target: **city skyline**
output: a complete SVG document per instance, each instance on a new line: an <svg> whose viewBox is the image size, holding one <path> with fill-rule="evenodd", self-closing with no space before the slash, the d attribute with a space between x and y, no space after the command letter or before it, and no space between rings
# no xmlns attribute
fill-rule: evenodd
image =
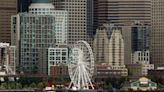
<svg viewBox="0 0 164 92"><path fill-rule="evenodd" d="M164 7L164 0L0 0L0 72L0 76L25 76L23 75L32 76L41 76L50 77L49 84L50 86L57 79L63 78L63 81L71 81L69 86L66 87L70 88L74 85L78 85L75 89L82 89L89 88L88 84L92 84L92 89L96 88L94 82L105 88L104 84L99 81L109 80L109 78L127 78L124 81L130 82L131 79L138 79L138 83L144 80L146 81L155 80L151 77L159 75L162 80L164 80L163 74L164 70L164 41L163 43L164 35L164 19L163 15ZM160 82L164 86L164 81L159 81L156 80L158 86ZM148 79L144 78L139 79L142 76L148 77ZM131 86L135 86L134 83L131 82ZM1 83L0 84L0 90L1 88ZM114 86L115 84L110 84Z"/></svg>
<svg viewBox="0 0 164 92"><path fill-rule="evenodd" d="M118 0L117 3L112 1L113 0L109 0L109 5L106 7L115 7L112 5L119 5L117 6L122 7L126 8L126 6L124 6L125 2L128 6L133 4L133 2L136 2L135 6L136 10L135 13L133 12L131 12L132 14L128 15L129 16L133 17L133 13L134 14L138 13L139 14L146 14L144 15L148 17L144 17L145 19L141 20L139 16L142 16L140 15L136 16L134 19L129 17L129 19L124 22L120 18L120 24L118 21L117 23L113 21L112 17L111 19L112 21L106 20L109 22L98 22L92 21L93 19L99 21L99 15L98 17L97 14L104 14L98 11L101 7L98 6L102 4L105 2L96 1L93 3L92 1L88 2L84 1L85 2L81 3L85 8L87 5L91 5L90 8L88 7L87 10L89 15L85 16L83 16L84 19L81 18L82 15L80 14L85 14L86 11L84 9L84 12L79 11L79 14L75 9L76 7L77 11L78 9L82 9L79 5L79 4L76 5L77 2L72 1L72 2L66 0L62 1L54 0L44 0L38 1L40 0L34 0L25 2L21 0L18 2L22 5L26 3L28 3L24 6L20 6L19 8L23 9L18 11L29 11L29 13L38 14L44 15L45 13L49 14L47 12L43 13L42 12L38 10L38 12L34 10L31 8L30 7L37 8L39 8L33 5L36 4L36 6L39 2L43 4L44 3L51 3L55 6L50 5L48 6L51 6L54 11L54 9L57 11L67 11L68 13L68 33L62 32L63 33L61 36L57 36L59 37L64 36L62 38L63 39L68 39L66 40L62 40L62 42L66 41L66 45L68 40L68 45L70 45L79 40L85 40L89 42L92 47L92 44L96 34L93 35L92 33L96 33L94 31L94 29L97 29L93 23L101 23L99 24L106 23L112 26L111 27L111 28L118 26L118 28L122 30L121 33L123 36L125 42L124 47L125 49L124 54L125 54L124 58L125 64L130 64L132 59L131 58L131 53L134 51L140 51L149 50L149 46L150 40L149 35L150 34L145 32L150 31L150 5L150 0L140 1L132 1L122 0ZM90 28L92 27L92 30L87 28L86 27L83 35L79 34L83 30L79 28L83 28L82 26L82 23L87 23L85 24L83 26L85 26ZM116 8L119 9L115 11L120 11L120 15L120 16L127 16L125 15L124 15L127 11L123 12L125 10L118 10L121 8ZM111 32L108 32L107 33L108 40L109 39L111 34L112 34L112 30ZM74 25L74 27L73 26L74 23L79 23L81 26L81 27L77 25ZM145 6L143 11L139 8L143 6ZM104 55L101 57L105 57L104 56L108 57L108 54L102 54ZM129 10L131 11L134 9L132 8L134 7L129 7ZM25 8L31 3L29 9ZM73 31L77 30L73 28L77 28L79 29L76 31L79 33L77 33ZM18 58L17 65L19 65L20 60ZM16 42L13 44L19 46L17 42ZM106 26L106 28L110 31L111 29ZM113 12L108 15L105 16L111 16L110 14L114 14ZM76 22L80 19L82 20L81 22ZM76 14L71 10L76 11L77 14ZM93 7L95 11L92 10L91 7ZM90 38L88 34L87 34L89 31L90 35ZM58 43L58 39L54 42ZM128 21L130 22L130 24L125 22ZM74 7L69 5L75 5L75 7ZM92 23L88 23L89 22L90 19ZM76 17L73 16L77 15L78 13L78 16ZM105 62L109 62L107 61L111 59L108 59ZM67 35L66 38L64 37L66 34ZM148 10L147 13L144 11ZM95 14L94 17L91 15ZM88 21L88 22L84 22L85 20ZM92 26L88 26L86 25L92 25ZM19 39L15 39L14 41L17 40ZM101 62L104 62L104 61L101 60ZM94 7L92 6L94 3ZM83 36L82 38L79 36ZM12 41L13 43L13 39L12 37ZM115 8L110 8L112 9L114 9ZM79 8L77 7L78 5L79 7ZM110 9L109 8L105 8L108 9ZM122 15L121 14L121 13L124 14ZM78 18L80 18L79 19L75 19ZM77 36L78 38L78 39L76 38ZM18 55L20 54L18 53L17 53ZM97 9L96 7L97 4ZM136 12L139 11L141 12ZM98 18L98 19L94 19L97 18ZM128 20L131 19L133 20ZM56 24L59 25L61 24ZM81 31L78 31L79 30L81 30ZM64 43L59 43L62 44ZM104 47L107 48L109 47ZM150 55L151 57L151 52ZM142 31L143 29L143 33ZM139 32L140 30L140 34Z"/></svg>

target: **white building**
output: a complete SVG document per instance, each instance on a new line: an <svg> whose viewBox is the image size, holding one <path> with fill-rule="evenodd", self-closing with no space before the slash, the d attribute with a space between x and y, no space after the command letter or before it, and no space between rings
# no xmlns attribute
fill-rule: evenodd
<svg viewBox="0 0 164 92"><path fill-rule="evenodd" d="M17 47L13 46L10 46L9 43L0 43L0 76L1 74L4 75L14 75L16 70L15 67L16 69L15 64L15 48Z"/></svg>
<svg viewBox="0 0 164 92"><path fill-rule="evenodd" d="M56 43L59 44L67 44L67 36L68 24L67 20L68 22L68 15L67 11L63 10L55 10L54 5L50 3L48 3L48 0L45 0L45 3L42 3L42 0L36 0L38 1L33 0L34 4L33 2L29 7L29 14L44 15L51 15L55 17L55 27ZM47 21L49 21L48 19Z"/></svg>
<svg viewBox="0 0 164 92"><path fill-rule="evenodd" d="M32 0L32 4L29 7L29 12L24 13L20 13L16 15L13 15L11 21L11 44L16 46L18 49L16 50L17 60L16 62L20 62L21 63L16 65L22 66L21 67L25 74L26 73L31 73L35 72L43 74L47 74L48 64L47 50L51 47L52 48L57 46L58 45L63 44L67 45L67 39L68 19L68 15L67 11L63 10L55 10L54 5L52 4L47 0Z"/></svg>
<svg viewBox="0 0 164 92"><path fill-rule="evenodd" d="M48 51L48 75L50 75L50 71L53 69L50 69L57 65L67 65L68 63L68 48L64 47L59 47L55 48L49 48Z"/></svg>
<svg viewBox="0 0 164 92"><path fill-rule="evenodd" d="M141 64L141 74L145 76L148 74L148 70L153 70L154 68L154 64L150 64L150 51L136 51L132 53L132 64Z"/></svg>
<svg viewBox="0 0 164 92"><path fill-rule="evenodd" d="M121 31L119 30L113 30L113 32L109 41L109 65L115 66L119 66L124 65L124 42L123 38L121 34Z"/></svg>
<svg viewBox="0 0 164 92"><path fill-rule="evenodd" d="M127 74L128 76L128 71L125 66L124 61L124 42L121 32L121 30L115 29L114 29L112 33L111 37L109 41L109 65L111 65L113 70L125 70L123 71L125 75Z"/></svg>
<svg viewBox="0 0 164 92"><path fill-rule="evenodd" d="M149 64L150 62L150 51L134 51L136 52L132 53L132 63L135 64Z"/></svg>
<svg viewBox="0 0 164 92"><path fill-rule="evenodd" d="M93 44L93 48L95 61L96 64L107 63L109 62L108 58L109 60L109 53L108 55L109 50L108 45L109 47L109 38L108 37L106 28L102 26L103 27L99 27L96 31L96 34L94 38Z"/></svg>

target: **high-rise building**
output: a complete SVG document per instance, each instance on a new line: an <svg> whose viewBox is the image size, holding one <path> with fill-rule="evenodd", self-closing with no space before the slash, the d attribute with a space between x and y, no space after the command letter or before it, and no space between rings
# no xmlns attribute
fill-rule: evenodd
<svg viewBox="0 0 164 92"><path fill-rule="evenodd" d="M124 65L124 40L122 36L121 31L116 29L117 30L113 30L112 34L109 41L109 65L116 66L120 66Z"/></svg>
<svg viewBox="0 0 164 92"><path fill-rule="evenodd" d="M164 40L163 42L164 36L164 16L163 18L164 12L163 13L164 7L164 0L151 0L152 6L151 5L152 9L152 21L150 22L152 22L151 26L152 24L151 39L151 61L154 65L155 63L155 67L164 67Z"/></svg>
<svg viewBox="0 0 164 92"><path fill-rule="evenodd" d="M96 64L107 63L110 61L108 59L109 55L109 48L108 50L109 42L109 36L107 34L107 28L103 26L102 26L97 29L95 37L94 38L93 47L95 62Z"/></svg>
<svg viewBox="0 0 164 92"><path fill-rule="evenodd" d="M0 0L0 42L5 42L10 43L11 42L10 38L11 40L10 36L11 38L10 34L11 36L11 30L10 32L11 28L10 26L11 20L11 15L18 13L17 12L17 0Z"/></svg>
<svg viewBox="0 0 164 92"><path fill-rule="evenodd" d="M137 21L141 21L141 23L151 24L151 0L95 0L94 3L94 29L98 27L97 26L108 22L121 25L127 24L131 24L133 22L137 20Z"/></svg>
<svg viewBox="0 0 164 92"><path fill-rule="evenodd" d="M69 28L68 29L68 42L69 44L73 44L75 42L79 40L84 40L89 42L90 43L92 42L93 30L93 0L49 0L54 4L55 8L56 9L60 10L64 10L68 11L68 17L69 15L68 24Z"/></svg>
<svg viewBox="0 0 164 92"><path fill-rule="evenodd" d="M97 29L96 33L94 37L94 43L93 47L95 56L95 59L97 63L99 62L104 63L109 60L107 59L105 59L107 54L104 53L108 53L107 50L109 48L105 47L108 39L109 40L111 38L112 30L116 28L121 30L121 33L124 40L124 58L125 64L131 64L131 55L136 51L145 51L149 50L150 38L150 30L151 26L146 24L143 24L139 22L135 22L130 25L121 26L117 26L110 23L111 24L104 24L102 25L98 28Z"/></svg>
<svg viewBox="0 0 164 92"><path fill-rule="evenodd" d="M119 28L113 26L113 25L103 24L105 25L101 26L97 29L95 37L94 36L93 49L95 58L96 66L97 64L96 68L100 67L99 66L103 67L103 70L105 71L99 71L99 68L97 72L101 73L106 72L108 74L110 72L114 74L116 72L122 76L127 76L128 74L128 70L126 69L124 60L125 54L124 49L125 51L124 44L124 40L122 36L121 30L119 30ZM105 66L108 66L108 68L105 68Z"/></svg>
<svg viewBox="0 0 164 92"><path fill-rule="evenodd" d="M124 45L124 41L123 37L121 33L121 30L117 29L113 29L111 36L109 40L109 58L108 56L109 60L109 64L113 70L122 70L123 74L124 72L126 76L127 74L128 76L128 72L125 66L125 63L124 60L125 62L124 57L125 57L124 53L125 55L124 50L125 50Z"/></svg>
<svg viewBox="0 0 164 92"><path fill-rule="evenodd" d="M135 23L137 24L133 24L131 28L131 32L132 36L131 34L132 44L132 49L133 53L135 51L145 51L150 49L150 37L151 27L152 26L139 23Z"/></svg>
<svg viewBox="0 0 164 92"><path fill-rule="evenodd" d="M67 21L68 19L67 12L63 10L55 10L53 4L49 3L48 0L33 0L32 3L29 8L29 12L27 13L22 13L15 15L12 16L12 24L11 22L12 30L12 39L11 44L16 46L18 47L17 52L17 65L20 65L25 72L36 72L44 74L47 74L48 70L48 48L54 48L58 45L62 44L66 45L67 43Z"/></svg>
<svg viewBox="0 0 164 92"><path fill-rule="evenodd" d="M95 62L98 63L103 63L108 62L109 58L108 59L109 55L109 51L108 48L109 50L108 46L105 45L109 45L109 40L111 37L111 35L114 29L118 29L121 30L121 33L124 39L124 49L125 49L124 51L125 55L124 53L124 58L125 64L130 64L131 62L131 50L132 52L131 46L132 48L131 44L132 40L131 42L131 31L132 27L130 26L116 26L112 24L104 24L98 28L97 29L95 37L94 35L93 49L95 57Z"/></svg>
<svg viewBox="0 0 164 92"><path fill-rule="evenodd" d="M18 12L28 12L28 8L30 5L32 0L18 0Z"/></svg>

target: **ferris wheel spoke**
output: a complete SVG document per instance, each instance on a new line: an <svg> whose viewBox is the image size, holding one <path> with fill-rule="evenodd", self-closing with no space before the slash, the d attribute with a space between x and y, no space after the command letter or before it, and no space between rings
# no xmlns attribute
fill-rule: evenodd
<svg viewBox="0 0 164 92"><path fill-rule="evenodd" d="M91 64L88 62L84 62L84 66L85 65L89 66Z"/></svg>
<svg viewBox="0 0 164 92"><path fill-rule="evenodd" d="M84 58L89 60L90 59L88 54L87 53L84 57Z"/></svg>
<svg viewBox="0 0 164 92"><path fill-rule="evenodd" d="M93 74L92 72L94 71L94 66L93 53L91 48L87 42L85 41L79 41L75 43L72 48L69 58L71 58L68 60L71 60L68 66L69 70L69 75L70 73L71 82L74 83L72 84L78 88L76 89L80 89L89 88L89 85L93 85L91 83L91 78ZM93 86L92 88L94 89Z"/></svg>
<svg viewBox="0 0 164 92"><path fill-rule="evenodd" d="M87 70L89 70L91 69L87 66L85 66Z"/></svg>
<svg viewBox="0 0 164 92"><path fill-rule="evenodd" d="M76 69L72 69L72 73L73 75L76 71Z"/></svg>
<svg viewBox="0 0 164 92"><path fill-rule="evenodd" d="M78 69L76 69L74 74L73 76L73 80L75 83L75 79L77 78Z"/></svg>
<svg viewBox="0 0 164 92"><path fill-rule="evenodd" d="M73 67L77 67L77 64L72 64L69 66Z"/></svg>

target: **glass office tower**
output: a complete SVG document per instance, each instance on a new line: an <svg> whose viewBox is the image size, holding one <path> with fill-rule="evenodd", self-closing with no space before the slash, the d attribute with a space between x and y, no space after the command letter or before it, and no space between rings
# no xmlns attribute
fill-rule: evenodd
<svg viewBox="0 0 164 92"><path fill-rule="evenodd" d="M42 0L33 0L33 2L30 6L29 9L29 13L22 13L12 16L12 24L11 22L12 30L12 44L17 46L20 49L17 49L17 65L21 66L22 70L25 72L47 74L47 67L48 57L47 52L48 54L48 48L52 47L56 47L58 45L63 44L67 44L67 12L65 11L54 10L54 6L50 3L48 1L46 2L42 2Z"/></svg>

